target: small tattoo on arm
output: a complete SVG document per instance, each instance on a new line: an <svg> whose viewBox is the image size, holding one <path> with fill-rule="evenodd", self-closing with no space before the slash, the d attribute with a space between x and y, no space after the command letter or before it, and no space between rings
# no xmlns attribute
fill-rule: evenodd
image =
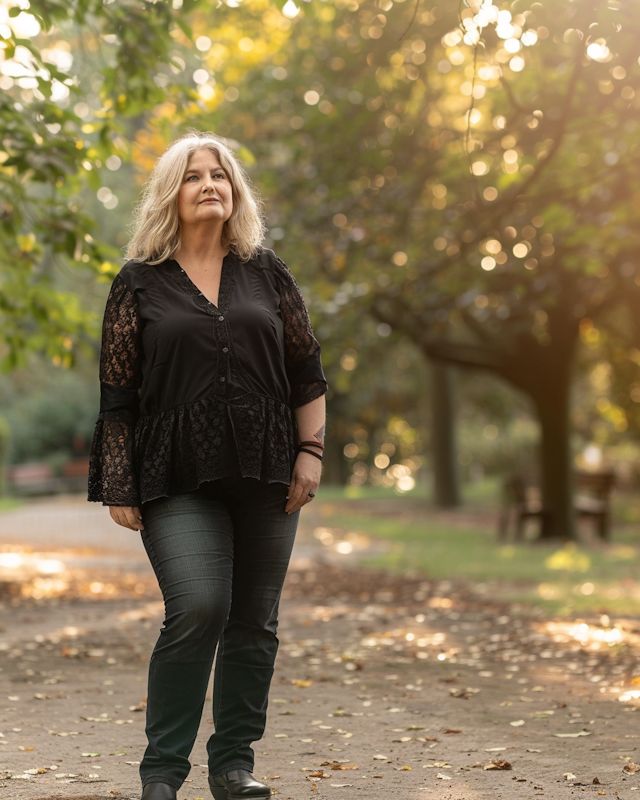
<svg viewBox="0 0 640 800"><path fill-rule="evenodd" d="M321 428L314 434L314 438L322 444L324 440L325 426L324 423Z"/></svg>

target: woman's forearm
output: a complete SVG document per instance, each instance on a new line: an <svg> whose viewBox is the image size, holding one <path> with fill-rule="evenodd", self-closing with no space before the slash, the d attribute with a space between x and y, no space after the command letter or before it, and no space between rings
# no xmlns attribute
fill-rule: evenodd
<svg viewBox="0 0 640 800"><path fill-rule="evenodd" d="M315 441L323 445L325 436L326 406L325 396L323 395L308 403L294 409L294 414L297 424L299 440L308 442Z"/></svg>

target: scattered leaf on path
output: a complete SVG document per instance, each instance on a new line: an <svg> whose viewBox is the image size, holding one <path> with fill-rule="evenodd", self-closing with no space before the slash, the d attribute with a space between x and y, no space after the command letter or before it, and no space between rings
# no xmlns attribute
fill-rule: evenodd
<svg viewBox="0 0 640 800"><path fill-rule="evenodd" d="M482 767L485 770L512 770L512 765L508 761L504 760L493 760Z"/></svg>

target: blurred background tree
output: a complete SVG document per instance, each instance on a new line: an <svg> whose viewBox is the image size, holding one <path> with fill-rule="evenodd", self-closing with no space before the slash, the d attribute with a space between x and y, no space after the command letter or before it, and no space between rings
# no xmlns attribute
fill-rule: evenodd
<svg viewBox="0 0 640 800"><path fill-rule="evenodd" d="M637 180L638 13L615 3L471 3L461 12L447 2L424 11L388 1L322 7L296 22L294 33L271 67L256 69L231 96L213 94L209 113L197 113L201 124L251 141L260 176L278 210L273 238L281 249L315 265L317 296L330 294L324 308L334 314L351 302L414 342L426 356L450 363L491 370L530 397L541 425L541 464L544 504L552 520L544 534L573 536L570 391L580 330L614 318L637 297L634 212ZM368 291L352 291L366 274ZM450 392L436 407L451 408ZM439 376L438 389L450 379Z"/></svg>

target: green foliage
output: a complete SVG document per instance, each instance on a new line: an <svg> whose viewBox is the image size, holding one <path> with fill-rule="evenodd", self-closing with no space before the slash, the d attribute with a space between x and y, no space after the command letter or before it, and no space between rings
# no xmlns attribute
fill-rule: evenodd
<svg viewBox="0 0 640 800"><path fill-rule="evenodd" d="M27 11L14 6L0 32L0 45L3 49L3 75L0 85L0 252L0 329L2 366L7 370L24 364L28 350L39 350L66 366L72 365L78 348L97 336L96 318L59 287L58 269L67 263L98 276L113 275L118 249L95 239L96 221L82 209L84 193L101 188L100 173L110 158L125 159L131 154L126 136L126 121L135 118L140 122L158 104L175 97L185 104L193 95L193 82L184 79L186 44L190 31L182 16L200 4L186 0L180 12L171 3L103 2L99 0L32 0ZM183 44L176 42L176 36L183 36Z"/></svg>
<svg viewBox="0 0 640 800"><path fill-rule="evenodd" d="M28 371L17 371L3 382L0 392L0 411L11 432L11 437L8 455L8 463L20 463L33 460L66 459L74 456L87 454L93 432L98 401L98 386L93 369L88 373L83 369L65 370L51 366L38 357L30 356Z"/></svg>
<svg viewBox="0 0 640 800"><path fill-rule="evenodd" d="M8 422L4 417L0 416L0 496L5 492L5 468L7 461L8 450L10 439L10 428Z"/></svg>

